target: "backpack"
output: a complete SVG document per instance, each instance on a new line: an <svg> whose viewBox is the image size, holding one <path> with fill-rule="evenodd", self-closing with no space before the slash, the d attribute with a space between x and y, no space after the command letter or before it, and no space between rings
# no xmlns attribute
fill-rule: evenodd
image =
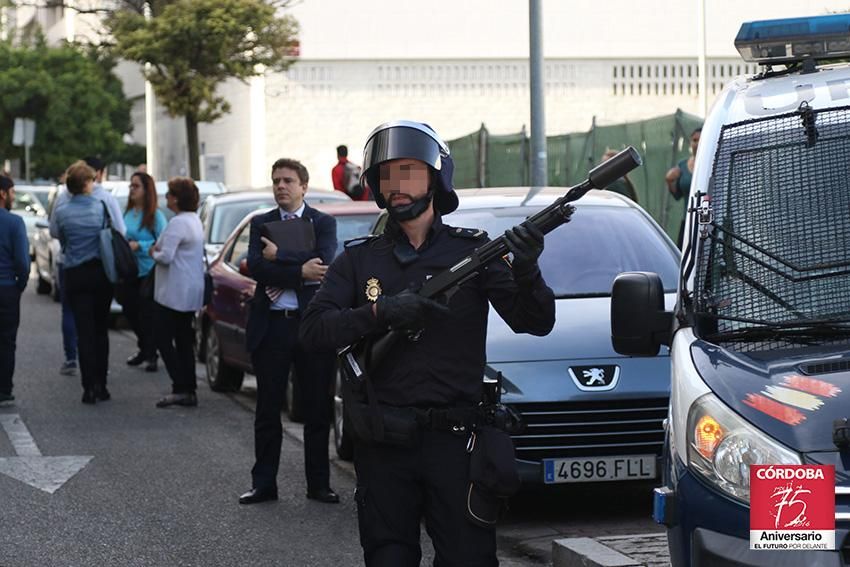
<svg viewBox="0 0 850 567"><path fill-rule="evenodd" d="M345 163L343 174L343 187L348 195L353 199L359 199L363 194L364 190L360 183L362 171L361 167L349 161Z"/></svg>

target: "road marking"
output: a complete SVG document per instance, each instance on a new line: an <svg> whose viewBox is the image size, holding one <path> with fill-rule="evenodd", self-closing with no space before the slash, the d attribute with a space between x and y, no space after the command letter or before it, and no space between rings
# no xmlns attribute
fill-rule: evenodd
<svg viewBox="0 0 850 567"><path fill-rule="evenodd" d="M55 492L91 461L92 456L65 456L51 457L42 455L36 443L20 416L16 414L0 414L0 425L8 437L17 456L0 458L0 474L4 474L50 494Z"/></svg>

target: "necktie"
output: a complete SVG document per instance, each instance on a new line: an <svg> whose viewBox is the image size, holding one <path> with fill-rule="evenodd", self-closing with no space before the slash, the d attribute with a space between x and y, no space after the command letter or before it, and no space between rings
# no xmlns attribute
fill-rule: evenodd
<svg viewBox="0 0 850 567"><path fill-rule="evenodd" d="M269 286L265 288L265 292L273 305L280 297L284 293L284 289L277 287ZM287 212L282 215L282 220L286 221L298 218L296 214Z"/></svg>

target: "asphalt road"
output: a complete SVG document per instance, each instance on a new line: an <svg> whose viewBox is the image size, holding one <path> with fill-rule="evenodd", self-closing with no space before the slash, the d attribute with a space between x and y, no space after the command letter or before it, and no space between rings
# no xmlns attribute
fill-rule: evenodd
<svg viewBox="0 0 850 567"><path fill-rule="evenodd" d="M294 434L284 437L279 478L280 502L245 507L237 503L238 495L250 487L250 467L253 461L253 436L250 391L234 396L214 394L199 380L199 408L156 409L155 401L171 387L164 369L155 375L125 366L124 361L134 350L134 342L126 332L110 332L111 366L109 385L113 400L92 406L81 404L80 378L58 375L62 357L59 306L46 296L37 296L31 284L23 296L21 325L18 340L14 406L0 408L0 550L0 566L313 566L362 564L353 498L355 482L349 467L332 466L331 483L343 499L338 506L307 501L302 447ZM33 485L44 476L49 457L91 457L87 464L51 494L8 475L9 467L29 475ZM509 543L499 548L503 566L538 565ZM432 555L425 544L425 565Z"/></svg>

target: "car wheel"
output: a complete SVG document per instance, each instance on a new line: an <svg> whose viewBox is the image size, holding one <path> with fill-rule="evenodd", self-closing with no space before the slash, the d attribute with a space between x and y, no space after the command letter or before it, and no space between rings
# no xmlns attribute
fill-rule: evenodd
<svg viewBox="0 0 850 567"><path fill-rule="evenodd" d="M341 373L338 371L336 374L333 403L334 435L334 440L336 452L338 456L341 460L349 461L353 460L354 449L347 422L342 395Z"/></svg>
<svg viewBox="0 0 850 567"><path fill-rule="evenodd" d="M222 360L220 348L220 342L214 328L210 328L207 333L206 342L205 357L207 381L211 389L216 392L231 392L238 391L241 387L243 381L244 375L243 371L229 365Z"/></svg>
<svg viewBox="0 0 850 567"><path fill-rule="evenodd" d="M49 261L50 270L52 278L51 295L52 299L56 302L61 302L61 292L59 284L59 274L52 269L53 263L52 257Z"/></svg>
<svg viewBox="0 0 850 567"><path fill-rule="evenodd" d="M43 278L39 275L38 277L36 290L37 294L42 295L50 294L52 287L49 282L48 282Z"/></svg>
<svg viewBox="0 0 850 567"><path fill-rule="evenodd" d="M206 318L202 313L200 316L196 314L193 319L193 326L195 333L195 351L198 362L205 362L206 358L206 335L208 331L207 327L208 325Z"/></svg>
<svg viewBox="0 0 850 567"><path fill-rule="evenodd" d="M297 383L297 377L294 368L292 368L288 378L286 390L286 409L290 420L299 423L303 423L303 417L301 409L299 389Z"/></svg>

